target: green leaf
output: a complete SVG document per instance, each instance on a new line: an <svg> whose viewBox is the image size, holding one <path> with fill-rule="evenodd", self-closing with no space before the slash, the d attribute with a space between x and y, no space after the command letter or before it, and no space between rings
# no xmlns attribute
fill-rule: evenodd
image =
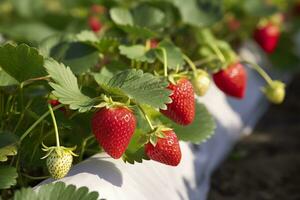
<svg viewBox="0 0 300 200"><path fill-rule="evenodd" d="M110 15L112 19L116 24L123 25L133 25L133 21L132 16L129 10L125 8L123 8L115 7L110 10Z"/></svg>
<svg viewBox="0 0 300 200"><path fill-rule="evenodd" d="M203 27L211 25L221 19L223 14L222 7L223 3L222 0L184 0L186 1L178 0L167 0L170 2L174 4L178 9L181 15L183 22L196 26L201 27Z"/></svg>
<svg viewBox="0 0 300 200"><path fill-rule="evenodd" d="M242 2L242 6L247 13L252 16L259 16L257 17L269 16L278 12L278 8L277 10L276 6L268 4L269 3L259 0L253 0L249 1L244 1Z"/></svg>
<svg viewBox="0 0 300 200"><path fill-rule="evenodd" d="M18 174L16 168L8 166L0 166L0 189L7 189L16 184L17 183L16 178L17 180Z"/></svg>
<svg viewBox="0 0 300 200"><path fill-rule="evenodd" d="M45 71L43 67L43 58L39 53L37 49L27 46L29 45L23 44L16 46L14 46L10 44L6 44L6 45L0 47L0 65L5 72L17 80L17 81L22 82L29 79L34 78L40 77L45 75Z"/></svg>
<svg viewBox="0 0 300 200"><path fill-rule="evenodd" d="M181 48L176 47L172 42L165 40L161 42L160 42L158 47L166 50L167 58L167 63L169 68L173 69L177 69L178 66L179 70L184 64L185 63L183 57L183 55L180 49ZM161 50L157 48L156 53L156 54L158 58L161 62L165 62L163 60L163 55Z"/></svg>
<svg viewBox="0 0 300 200"><path fill-rule="evenodd" d="M23 23L11 24L0 26L0 32L3 33L13 39L19 41L24 42L28 42L37 44L43 40L44 39L54 34L58 33L57 31L46 25L42 23L36 22L25 22Z"/></svg>
<svg viewBox="0 0 300 200"><path fill-rule="evenodd" d="M20 16L25 18L29 18L33 17L37 14L43 14L43 1L37 0L23 0L21 1L17 0L13 0L11 1L15 9Z"/></svg>
<svg viewBox="0 0 300 200"><path fill-rule="evenodd" d="M151 6L147 5L143 5L135 8L133 12L134 24L142 27L146 27L151 29L155 29L160 28L164 26L166 22L165 15L161 10Z"/></svg>
<svg viewBox="0 0 300 200"><path fill-rule="evenodd" d="M139 104L147 104L155 108L167 109L165 104L172 102L170 97L171 91L166 89L168 82L160 79L160 78L149 73L145 73L141 70L130 69L121 72L112 77L108 82L99 83L103 88L109 92L114 93L121 95L126 96L133 100Z"/></svg>
<svg viewBox="0 0 300 200"><path fill-rule="evenodd" d="M99 199L99 195L98 192L90 192L87 187L83 187L77 188L73 185L67 185L66 187L65 183L61 182L55 182L57 183L53 183L40 186L38 192L35 191L31 188L23 188L15 193L13 200L42 200L40 199L47 200L54 200L58 199L65 200L73 200L77 199L84 200L95 200Z"/></svg>
<svg viewBox="0 0 300 200"><path fill-rule="evenodd" d="M214 119L203 104L197 102L196 104L195 117L194 122L191 124L187 126L181 126L173 122L167 118L163 116L160 117L162 122L164 122L164 124L169 124L174 130L179 139L184 141L188 141L196 144L200 144L204 142L211 137L214 133L216 127Z"/></svg>
<svg viewBox="0 0 300 200"><path fill-rule="evenodd" d="M90 68L95 66L99 59L99 55L96 48L90 45L85 44L80 42L63 42L51 49L51 57L52 57L70 67L72 71L76 74L81 74L88 71Z"/></svg>
<svg viewBox="0 0 300 200"><path fill-rule="evenodd" d="M0 162L4 162L8 160L8 156L13 156L17 154L17 148L15 144L14 144L0 148Z"/></svg>
<svg viewBox="0 0 300 200"><path fill-rule="evenodd" d="M119 43L118 39L110 37L103 37L100 39L96 36L94 32L90 31L83 31L75 36L76 40L77 41L82 42L86 44L90 45L98 49L98 51L105 53L104 52L112 51Z"/></svg>
<svg viewBox="0 0 300 200"><path fill-rule="evenodd" d="M18 81L17 81L12 77L0 68L0 86L4 86L17 85L18 83Z"/></svg>
<svg viewBox="0 0 300 200"><path fill-rule="evenodd" d="M153 63L155 59L155 55L154 55L153 51L147 51L145 47L146 46L141 45L137 45L127 46L121 45L119 46L120 54L121 54L126 56L127 58L132 59L143 62Z"/></svg>
<svg viewBox="0 0 300 200"><path fill-rule="evenodd" d="M140 38L142 39L153 38L157 36L157 33L145 27L141 27L136 25L130 26L132 25L119 25L120 28L124 31L129 34L129 36L133 37L134 38Z"/></svg>
<svg viewBox="0 0 300 200"><path fill-rule="evenodd" d="M141 143L140 145L140 140L144 133L143 132L141 129L136 129L135 133L134 134L131 139L130 143L126 150L125 154L123 156L123 160L131 164L134 164L135 162L142 163L143 160L149 160L149 159L145 153L144 147Z"/></svg>
<svg viewBox="0 0 300 200"><path fill-rule="evenodd" d="M94 105L94 100L87 96L81 93L77 81L77 79L70 69L69 67L65 67L62 63L58 63L58 62L52 59L49 59L45 60L45 67L47 71L51 77L54 81L49 83L52 88L54 89L53 93L59 100L62 104L70 105L70 109L76 110L77 109L81 112L85 112L90 110Z"/></svg>
<svg viewBox="0 0 300 200"><path fill-rule="evenodd" d="M8 156L13 156L17 154L17 144L16 146L17 139L16 135L13 134L9 132L6 132L0 131L0 162L4 162L8 160Z"/></svg>

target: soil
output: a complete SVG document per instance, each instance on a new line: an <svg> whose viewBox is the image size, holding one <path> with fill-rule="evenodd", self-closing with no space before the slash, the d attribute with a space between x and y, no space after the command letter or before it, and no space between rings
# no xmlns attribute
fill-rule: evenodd
<svg viewBox="0 0 300 200"><path fill-rule="evenodd" d="M284 103L279 106L272 106L262 118L251 135L244 138L236 145L231 154L215 172L212 177L211 188L209 195L208 200L300 200L300 75L297 75L287 89L287 97Z"/></svg>

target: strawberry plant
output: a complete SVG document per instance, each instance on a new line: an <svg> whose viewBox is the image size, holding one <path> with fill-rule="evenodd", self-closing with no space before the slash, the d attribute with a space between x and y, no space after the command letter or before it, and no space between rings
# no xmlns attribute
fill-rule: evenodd
<svg viewBox="0 0 300 200"><path fill-rule="evenodd" d="M200 145L212 136L216 127L213 117L198 97L206 94L213 79L219 89L231 98L247 99L247 69L256 71L266 82L262 92L273 103L281 103L285 97L284 83L279 80L274 80L259 66L240 57L235 49L245 40L253 39L253 32L258 29L254 37L261 47L268 52L271 59L283 48L281 41L288 33L291 37L296 29L296 25L284 30L285 22L281 21L283 36L276 35L268 36L270 25L261 28L261 21L273 19L276 13L281 13L292 8L280 0L264 6L256 0L252 3L239 1L219 0L208 1L202 0L113 1L109 0L90 1L53 1L31 0L14 1L2 0L0 4L0 162L0 188L2 198L12 198L16 189L35 185L41 180L51 177L59 179L65 176L73 165L98 152L105 152L115 159L121 158L129 164L150 160L173 166L179 165L181 160L180 140ZM63 185L56 184L51 186L43 186L36 195L44 195L43 192L50 192ZM14 194L16 200L22 195L34 195L30 189L22 189ZM285 55L292 56L295 61L299 58L288 50ZM231 22L228 28L228 20L239 20ZM288 24L296 24L293 19Z"/></svg>

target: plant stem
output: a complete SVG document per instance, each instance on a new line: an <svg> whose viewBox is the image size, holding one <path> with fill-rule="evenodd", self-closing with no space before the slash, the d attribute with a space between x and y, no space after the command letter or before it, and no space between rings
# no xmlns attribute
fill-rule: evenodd
<svg viewBox="0 0 300 200"><path fill-rule="evenodd" d="M260 75L269 85L273 82L269 75L258 65L255 63L253 63L248 61L242 60L244 61L240 61L246 64L249 64L251 68L257 71Z"/></svg>
<svg viewBox="0 0 300 200"><path fill-rule="evenodd" d="M45 176L37 177L31 176L27 174L23 173L21 173L22 175L23 176L30 179L35 180L40 180L50 178L50 176Z"/></svg>
<svg viewBox="0 0 300 200"><path fill-rule="evenodd" d="M164 70L164 76L167 77L168 75L168 70L167 55L166 50L164 48L160 48L160 49L162 52L163 56Z"/></svg>
<svg viewBox="0 0 300 200"><path fill-rule="evenodd" d="M57 124L53 110L51 105L49 103L48 106L53 122L55 132L56 142L56 146L59 147L60 147L59 135L58 130Z"/></svg>
<svg viewBox="0 0 300 200"><path fill-rule="evenodd" d="M197 73L197 71L196 66L195 65L191 59L187 56L186 56L184 53L183 58L188 64L191 68L194 74L195 77Z"/></svg>
<svg viewBox="0 0 300 200"><path fill-rule="evenodd" d="M86 146L88 141L94 137L95 136L91 135L89 136L83 140L82 145L81 151L79 157L79 161L82 161L83 155L85 151Z"/></svg>
<svg viewBox="0 0 300 200"><path fill-rule="evenodd" d="M50 115L50 111L45 112L37 121L34 121L36 122L32 124L20 138L19 142L21 143L26 136L41 122L48 116L49 113ZM52 109L55 110L56 110L64 106L61 104L56 106Z"/></svg>
<svg viewBox="0 0 300 200"><path fill-rule="evenodd" d="M154 130L154 126L152 124L150 119L143 108L141 107L143 106L137 105L139 109L140 109L143 114L143 115L145 118L151 129L152 130Z"/></svg>
<svg viewBox="0 0 300 200"><path fill-rule="evenodd" d="M211 48L216 54L223 64L225 62L226 60L223 54L218 47L214 44L208 44Z"/></svg>

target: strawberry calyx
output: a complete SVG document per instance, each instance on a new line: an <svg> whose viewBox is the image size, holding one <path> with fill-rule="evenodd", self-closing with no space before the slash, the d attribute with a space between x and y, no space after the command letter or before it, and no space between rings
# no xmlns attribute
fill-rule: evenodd
<svg viewBox="0 0 300 200"><path fill-rule="evenodd" d="M153 146L156 146L157 142L159 138L165 138L165 131L169 131L173 129L170 128L162 125L158 125L154 127L154 129L146 134L145 134L140 138L139 143L142 145L144 145L150 142Z"/></svg>
<svg viewBox="0 0 300 200"><path fill-rule="evenodd" d="M122 107L126 107L127 109L130 105L130 99L125 103L115 101L110 97L107 96L107 95L103 95L99 98L103 101L102 102L95 106L93 107L98 108L102 108L104 107L108 109L111 108Z"/></svg>
<svg viewBox="0 0 300 200"><path fill-rule="evenodd" d="M41 149L46 152L47 152L46 155L41 158L42 159L43 159L47 158L54 150L56 154L61 157L65 154L71 154L73 156L79 156L73 152L76 148L76 146L72 147L56 146L47 147L47 146L42 143L43 148Z"/></svg>
<svg viewBox="0 0 300 200"><path fill-rule="evenodd" d="M167 78L170 83L176 85L178 81L179 80L183 78L187 78L188 77L187 74L189 73L185 72L181 72L179 73L175 73L169 74Z"/></svg>

